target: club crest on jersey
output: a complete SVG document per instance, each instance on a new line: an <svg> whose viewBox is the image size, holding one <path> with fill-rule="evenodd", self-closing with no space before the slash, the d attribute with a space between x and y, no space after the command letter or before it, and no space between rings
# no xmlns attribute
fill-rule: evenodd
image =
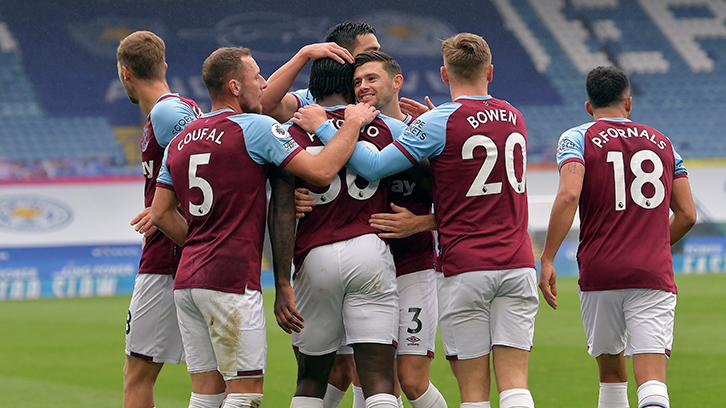
<svg viewBox="0 0 726 408"><path fill-rule="evenodd" d="M285 140L290 138L291 137L287 131L282 125L278 123L274 123L271 127L271 132L273 136L280 140Z"/></svg>
<svg viewBox="0 0 726 408"><path fill-rule="evenodd" d="M145 152L148 147L149 141L149 127L147 126L148 127L144 127L142 135L141 144L141 152Z"/></svg>

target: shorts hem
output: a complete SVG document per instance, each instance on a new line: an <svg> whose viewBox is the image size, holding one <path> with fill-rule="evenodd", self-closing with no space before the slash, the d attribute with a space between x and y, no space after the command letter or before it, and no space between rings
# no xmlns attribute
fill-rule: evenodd
<svg viewBox="0 0 726 408"><path fill-rule="evenodd" d="M412 350L401 350L400 347L397 351L397 355L409 355L422 356L426 356L432 359L434 358L434 351L430 350L425 350L420 351Z"/></svg>
<svg viewBox="0 0 726 408"><path fill-rule="evenodd" d="M394 348L398 348L398 344L395 340L367 339L360 339L358 340L352 341L348 341L346 345L348 346L352 346L356 344L373 344L390 345L396 347Z"/></svg>
<svg viewBox="0 0 726 408"><path fill-rule="evenodd" d="M254 370L249 370L239 371L232 373L221 373L225 381L235 380L236 379L259 378L264 378L265 373L265 369L258 369Z"/></svg>
<svg viewBox="0 0 726 408"><path fill-rule="evenodd" d="M532 345L525 345L510 343L496 342L492 342L492 347L495 346L502 346L517 349L526 351L531 352L531 351L533 347Z"/></svg>
<svg viewBox="0 0 726 408"><path fill-rule="evenodd" d="M135 358L144 361L156 363L161 364L172 364L177 365L182 362L181 356L178 360L172 359L155 357L135 352L127 351L124 353L129 357Z"/></svg>
<svg viewBox="0 0 726 408"><path fill-rule="evenodd" d="M193 369L188 366L187 369L187 371L191 374L198 374L213 371L218 371L218 369L216 366L207 368L203 368Z"/></svg>
<svg viewBox="0 0 726 408"><path fill-rule="evenodd" d="M489 355L492 351L486 351L488 352L474 354L466 356L463 356L458 354L450 355L446 355L446 359L451 361L464 360L470 360L482 357Z"/></svg>
<svg viewBox="0 0 726 408"><path fill-rule="evenodd" d="M293 346L294 349L300 353L309 356L317 357L329 354L335 352L339 349L339 346L325 351L317 352L319 351L310 352L302 349L301 347L297 346Z"/></svg>

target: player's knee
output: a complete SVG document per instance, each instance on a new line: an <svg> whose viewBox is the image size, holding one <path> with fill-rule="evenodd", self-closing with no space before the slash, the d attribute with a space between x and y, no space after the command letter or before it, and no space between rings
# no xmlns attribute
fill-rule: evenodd
<svg viewBox="0 0 726 408"><path fill-rule="evenodd" d="M409 400L418 398L425 393L429 386L429 380L427 376L422 373L405 370L399 370L398 377L402 390Z"/></svg>
<svg viewBox="0 0 726 408"><path fill-rule="evenodd" d="M123 369L124 383L124 388L145 386L153 387L162 365L154 363L147 362L130 357L127 357L127 361Z"/></svg>

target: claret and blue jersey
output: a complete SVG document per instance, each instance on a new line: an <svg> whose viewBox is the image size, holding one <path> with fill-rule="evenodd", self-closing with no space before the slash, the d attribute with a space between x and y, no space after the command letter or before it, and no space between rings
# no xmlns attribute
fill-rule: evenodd
<svg viewBox="0 0 726 408"><path fill-rule="evenodd" d="M669 214L673 180L688 176L683 162L668 138L653 128L622 118L603 118L573 128L563 133L558 144L557 159L560 168L568 162L576 161L586 166L580 198L580 243L578 247L578 261L580 269L580 288L584 291L644 288L676 292L670 248Z"/></svg>
<svg viewBox="0 0 726 408"><path fill-rule="evenodd" d="M416 119L392 144L376 154L358 145L348 164L350 168L367 179L374 180L400 172L427 158L431 164L433 190L440 245L437 267L448 276L470 271L510 269L535 266L531 243L527 232L528 212L526 189L526 125L521 113L505 101L486 96L462 96L454 101L442 105ZM327 143L335 130L329 124L323 124L316 133Z"/></svg>

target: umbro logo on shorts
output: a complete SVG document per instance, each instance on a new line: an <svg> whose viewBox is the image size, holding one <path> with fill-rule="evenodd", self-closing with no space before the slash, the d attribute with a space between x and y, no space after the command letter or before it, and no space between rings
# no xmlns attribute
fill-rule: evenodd
<svg viewBox="0 0 726 408"><path fill-rule="evenodd" d="M421 341L421 339L415 336L411 336L406 338L407 341L409 346L419 346Z"/></svg>

